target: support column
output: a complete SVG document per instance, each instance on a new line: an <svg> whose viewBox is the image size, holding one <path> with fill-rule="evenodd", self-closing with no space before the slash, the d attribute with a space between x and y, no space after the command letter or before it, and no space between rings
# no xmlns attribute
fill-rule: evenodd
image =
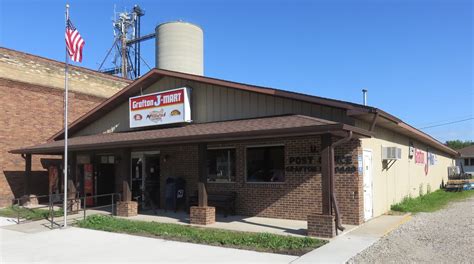
<svg viewBox="0 0 474 264"><path fill-rule="evenodd" d="M116 157L118 160L118 164L116 164L115 173L115 178L114 182L115 186L115 192L120 194L123 190L124 183L125 183L129 184L131 169L131 150L128 148L123 148L125 149L121 149L115 153ZM124 200L124 197L122 197L122 200Z"/></svg>
<svg viewBox="0 0 474 264"><path fill-rule="evenodd" d="M30 154L26 154L25 156L24 154L25 164L24 185L24 195L29 195L30 193L30 184L32 172L32 155Z"/></svg>
<svg viewBox="0 0 474 264"><path fill-rule="evenodd" d="M334 237L336 233L334 217L332 214L331 197L331 182L330 173L332 166L332 157L331 153L332 135L330 134L323 134L321 137L321 167L322 201L322 214L316 213L308 215L307 222L307 234L310 236L329 238Z"/></svg>
<svg viewBox="0 0 474 264"><path fill-rule="evenodd" d="M326 215L332 214L330 190L331 185L330 181L331 159L331 155L330 148L332 141L331 134L323 134L321 137L321 169L322 191L322 213Z"/></svg>
<svg viewBox="0 0 474 264"><path fill-rule="evenodd" d="M132 197L129 184L130 174L131 154L131 150L127 148L119 150L116 154L118 159L118 163L116 167L115 174L115 193L121 193L121 200L117 203L116 214L118 216L126 217L135 216L138 214L138 202L130 200Z"/></svg>
<svg viewBox="0 0 474 264"><path fill-rule="evenodd" d="M190 220L191 224L206 225L215 223L215 207L208 206L208 199L206 187L207 177L207 144L203 143L198 145L198 173L199 177L198 188L198 206L192 206L190 209Z"/></svg>

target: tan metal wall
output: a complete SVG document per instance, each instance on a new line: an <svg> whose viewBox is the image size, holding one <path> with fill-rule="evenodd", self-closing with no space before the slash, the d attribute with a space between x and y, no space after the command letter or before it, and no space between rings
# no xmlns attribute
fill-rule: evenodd
<svg viewBox="0 0 474 264"><path fill-rule="evenodd" d="M345 110L331 107L278 97L270 95L266 95L219 86L209 85L177 78L165 77L142 91L145 94L187 86L192 88L191 97L191 108L193 122L200 123L229 120L288 114L301 114L351 124L355 121L346 116ZM127 101L98 120L74 135L74 136L96 134L110 132L119 132L130 131L129 125L128 108L128 101Z"/></svg>
<svg viewBox="0 0 474 264"><path fill-rule="evenodd" d="M443 179L446 184L447 178L447 167L454 165L454 160L446 154L432 148L413 139L414 147L426 152L428 150L437 155L437 161L435 165L429 166L429 172L425 176L424 164L416 164L414 158L408 159L410 138L400 134L381 127L375 127L375 137L371 138L361 139L362 145L362 150L367 149L372 151L373 194L373 216L378 216L390 210L390 205L400 202L403 198L408 196L415 197L419 196L421 187L423 193L427 193L427 188L431 188L431 191L438 190ZM402 158L398 160L388 169L383 169L382 154L382 146L387 147L399 147L402 151ZM357 126L365 127L367 125L357 121Z"/></svg>

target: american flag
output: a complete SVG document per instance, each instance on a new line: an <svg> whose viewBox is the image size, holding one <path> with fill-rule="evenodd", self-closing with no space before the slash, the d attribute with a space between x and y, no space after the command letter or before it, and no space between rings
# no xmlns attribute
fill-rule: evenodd
<svg viewBox="0 0 474 264"><path fill-rule="evenodd" d="M67 23L65 35L66 45L68 53L72 61L79 62L83 61L82 60L82 50L85 43L83 39L80 35L78 31L74 26L70 20L68 18Z"/></svg>

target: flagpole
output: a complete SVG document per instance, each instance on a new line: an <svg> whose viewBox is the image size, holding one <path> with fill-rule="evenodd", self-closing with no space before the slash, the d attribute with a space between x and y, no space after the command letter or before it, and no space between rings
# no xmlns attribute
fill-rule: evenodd
<svg viewBox="0 0 474 264"><path fill-rule="evenodd" d="M68 71L69 57L68 52L66 46L65 67L65 82L64 105L64 168L63 166L64 172L64 202L63 206L64 216L64 221L63 228L67 228L67 190L68 168ZM66 26L67 28L67 23L69 19L69 4L66 4Z"/></svg>

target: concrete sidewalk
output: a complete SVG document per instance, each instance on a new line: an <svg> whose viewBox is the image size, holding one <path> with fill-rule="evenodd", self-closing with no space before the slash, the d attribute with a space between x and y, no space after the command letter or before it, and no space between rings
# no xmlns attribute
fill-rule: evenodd
<svg viewBox="0 0 474 264"><path fill-rule="evenodd" d="M91 262L95 263L104 262L136 263L141 262L182 263L289 263L298 257L294 256L282 255L219 247L180 242L122 234L70 227L62 230L50 230L39 232L27 233L9 230L4 227L0 229L0 263L21 262L29 263L33 262L62 263Z"/></svg>
<svg viewBox="0 0 474 264"><path fill-rule="evenodd" d="M396 216L394 215L383 215L373 219L353 230L349 232L336 237L327 244L306 254L291 263L297 264L308 263L346 263L349 259L370 246L382 237L396 228L411 218L410 214Z"/></svg>
<svg viewBox="0 0 474 264"><path fill-rule="evenodd" d="M7 226L0 227L0 263L9 262L90 262L102 262L106 261L123 262L150 262L209 263L337 263L344 263L348 260L374 243L386 234L410 219L410 215L394 216L384 215L371 220L360 226L346 232L333 239L327 244L300 257L267 253L187 243L122 234L70 227L62 230L57 229L53 230L49 229L49 222L45 220L17 225L12 221L4 219L0 222ZM24 248L29 248L26 254Z"/></svg>

